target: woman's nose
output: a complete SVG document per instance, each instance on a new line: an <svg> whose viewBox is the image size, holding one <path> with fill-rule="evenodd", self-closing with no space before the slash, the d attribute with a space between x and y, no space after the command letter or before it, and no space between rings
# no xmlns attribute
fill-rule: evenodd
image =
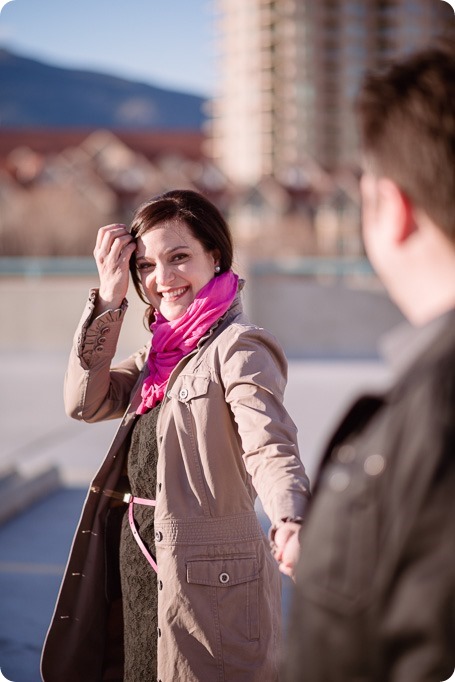
<svg viewBox="0 0 455 682"><path fill-rule="evenodd" d="M156 281L157 285L164 286L170 283L174 279L175 275L172 267L166 264L157 264L155 270Z"/></svg>

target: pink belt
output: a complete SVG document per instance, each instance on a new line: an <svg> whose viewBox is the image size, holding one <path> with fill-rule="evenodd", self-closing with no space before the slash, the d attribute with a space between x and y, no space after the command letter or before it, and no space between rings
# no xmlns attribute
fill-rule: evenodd
<svg viewBox="0 0 455 682"><path fill-rule="evenodd" d="M156 506L156 500L151 500L143 498L135 497L130 494L126 494L123 501L127 502L129 507L128 512L128 517L130 528L137 543L143 554L156 573L158 573L158 568L155 559L148 551L138 532L134 517L134 504L138 504L148 506Z"/></svg>
<svg viewBox="0 0 455 682"><path fill-rule="evenodd" d="M128 517L130 528L137 543L143 554L156 573L158 573L158 568L154 557L150 554L141 538L137 529L134 517L134 504L138 504L148 506L156 506L156 500L152 500L133 496L131 493L123 493L113 490L102 490L103 494L128 504ZM92 488L92 492L99 492L99 488Z"/></svg>

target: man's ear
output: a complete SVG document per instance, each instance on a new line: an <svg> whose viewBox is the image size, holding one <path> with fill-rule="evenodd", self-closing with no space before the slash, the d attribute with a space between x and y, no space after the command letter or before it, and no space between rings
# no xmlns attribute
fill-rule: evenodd
<svg viewBox="0 0 455 682"><path fill-rule="evenodd" d="M378 182L378 191L383 208L388 216L389 226L393 233L393 239L398 245L404 242L416 231L416 225L413 206L408 196L398 185L388 178L380 178Z"/></svg>

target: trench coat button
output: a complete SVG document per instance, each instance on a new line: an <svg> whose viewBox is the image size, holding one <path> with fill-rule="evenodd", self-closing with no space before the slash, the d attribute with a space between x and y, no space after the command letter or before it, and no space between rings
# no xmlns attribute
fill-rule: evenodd
<svg viewBox="0 0 455 682"><path fill-rule="evenodd" d="M370 476L375 476L380 475L383 471L385 467L385 460L383 456L379 454L372 454L365 459L364 466L364 471Z"/></svg>
<svg viewBox="0 0 455 682"><path fill-rule="evenodd" d="M158 582L158 589L161 591L163 588L163 583L160 579Z"/></svg>
<svg viewBox="0 0 455 682"><path fill-rule="evenodd" d="M222 572L219 576L219 580L222 584L226 584L229 582L230 578L229 574L225 572Z"/></svg>
<svg viewBox="0 0 455 682"><path fill-rule="evenodd" d="M102 336L98 339L98 343L101 344L105 343L106 339L105 336Z"/></svg>
<svg viewBox="0 0 455 682"><path fill-rule="evenodd" d="M171 399L172 396L171 391L168 391L166 395L168 399Z"/></svg>
<svg viewBox="0 0 455 682"><path fill-rule="evenodd" d="M102 352L103 350L103 344L102 346L101 344L97 346L95 350L98 352Z"/></svg>
<svg viewBox="0 0 455 682"><path fill-rule="evenodd" d="M161 531L156 531L155 534L155 540L156 542L160 542L163 538L163 535Z"/></svg>
<svg viewBox="0 0 455 682"><path fill-rule="evenodd" d="M109 333L110 332L110 328L109 327L105 327L101 329L101 334L104 335Z"/></svg>
<svg viewBox="0 0 455 682"><path fill-rule="evenodd" d="M188 396L188 391L186 388L182 388L179 393L179 398L182 400L186 400Z"/></svg>

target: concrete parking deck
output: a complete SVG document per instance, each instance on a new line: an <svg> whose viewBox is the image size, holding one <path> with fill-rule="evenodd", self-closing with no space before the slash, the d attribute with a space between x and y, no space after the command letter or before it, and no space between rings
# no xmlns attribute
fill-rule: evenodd
<svg viewBox="0 0 455 682"><path fill-rule="evenodd" d="M37 476L58 468L60 484L52 493L45 485L33 504L0 525L0 668L4 677L13 682L40 682L39 661L41 648L54 605L69 548L89 481L101 460L116 427L114 421L92 426L73 422L65 416L62 404L62 383L66 360L66 353L43 352L30 353L0 353L0 368L3 390L0 397L0 410L2 425L2 450L0 454L0 472L15 470L26 480L37 482ZM388 372L380 362L315 362L291 361L286 404L299 429L299 442L302 458L310 475L314 474L321 449L331 427L352 397L360 390L382 386L388 379ZM283 603L285 614L290 596L290 583L286 578Z"/></svg>

